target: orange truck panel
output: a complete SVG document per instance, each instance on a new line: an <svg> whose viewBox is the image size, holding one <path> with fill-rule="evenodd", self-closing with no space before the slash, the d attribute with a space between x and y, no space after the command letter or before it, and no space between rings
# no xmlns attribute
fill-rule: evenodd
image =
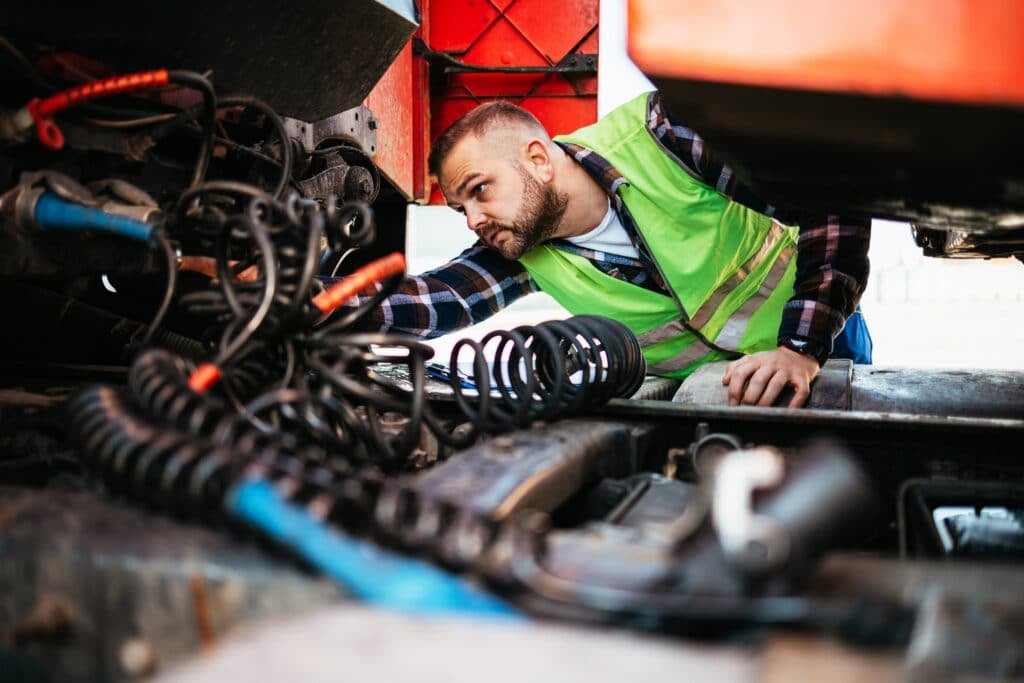
<svg viewBox="0 0 1024 683"><path fill-rule="evenodd" d="M732 0L630 0L628 7L628 48L631 58L646 74L671 78L784 88L843 92L978 104L1024 106L1024 3L1017 0L761 0L743 3Z"/></svg>

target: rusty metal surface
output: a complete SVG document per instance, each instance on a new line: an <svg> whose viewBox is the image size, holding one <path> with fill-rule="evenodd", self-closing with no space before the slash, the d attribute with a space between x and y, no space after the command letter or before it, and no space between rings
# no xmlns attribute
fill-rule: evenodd
<svg viewBox="0 0 1024 683"><path fill-rule="evenodd" d="M807 409L895 413L923 416L943 416L993 418L1024 418L1024 372L1008 370L954 370L887 367L856 365L845 359L830 359L812 384ZM704 364L685 380L673 398L674 402L691 406L722 406L728 404L727 388L721 383L726 361ZM785 405L792 393L782 395L776 402L776 406Z"/></svg>
<svg viewBox="0 0 1024 683"><path fill-rule="evenodd" d="M256 547L221 532L182 524L101 499L91 493L0 488L0 633L9 652L34 660L56 681L126 680L209 650L237 626L332 603L340 598L338 587L304 573L288 560L276 559Z"/></svg>

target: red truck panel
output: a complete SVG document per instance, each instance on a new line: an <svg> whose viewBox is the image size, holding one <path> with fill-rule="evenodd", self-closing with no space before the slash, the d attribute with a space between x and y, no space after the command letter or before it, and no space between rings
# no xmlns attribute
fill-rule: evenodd
<svg viewBox="0 0 1024 683"><path fill-rule="evenodd" d="M480 103L496 99L510 100L532 111L554 134L570 131L597 120L597 71L588 74L447 72L443 63L427 67L427 60L406 48L366 101L379 119L377 163L395 186L412 199L422 200L431 195L426 172L426 159L430 141L459 116ZM592 55L597 66L599 0L567 0L555 6L544 0L424 0L421 7L422 21L418 36L430 51L442 52L466 64L503 67L514 66L550 67L571 55ZM436 191L431 198L432 203L443 203ZM434 73L429 90L429 67Z"/></svg>

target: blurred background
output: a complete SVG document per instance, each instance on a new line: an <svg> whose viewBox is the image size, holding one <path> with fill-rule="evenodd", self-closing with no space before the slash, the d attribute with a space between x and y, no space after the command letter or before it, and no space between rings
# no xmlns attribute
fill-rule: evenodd
<svg viewBox="0 0 1024 683"><path fill-rule="evenodd" d="M989 368L1024 369L1024 318L1020 315L1024 301L1024 264L1014 259L950 259L926 258L913 240L909 224L886 221L874 221L870 253L872 272L861 304L875 343L874 360L876 365L928 368ZM625 0L601 0L598 110L601 115L638 93L653 87L627 57L625 39ZM409 210L407 245L409 272L418 273L441 264L474 242L462 216L444 207L412 206ZM438 354L446 357L456 339L468 336L479 338L491 330L567 316L566 312L547 295L537 294L517 303L491 319L468 330L431 342Z"/></svg>

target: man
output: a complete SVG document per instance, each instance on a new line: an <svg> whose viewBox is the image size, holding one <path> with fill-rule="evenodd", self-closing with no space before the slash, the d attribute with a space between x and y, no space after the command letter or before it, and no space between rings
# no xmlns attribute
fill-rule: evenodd
<svg viewBox="0 0 1024 683"><path fill-rule="evenodd" d="M812 381L861 297L868 272L869 222L785 212L760 200L708 153L700 137L674 120L654 92L620 106L595 124L553 141L538 121L526 111L506 103L483 104L456 121L435 143L428 162L450 207L465 214L468 226L481 238L476 245L439 269L408 279L377 313L376 325L430 337L478 322L528 292L545 290L573 314L601 314L621 320L639 336L651 373L682 378L708 360L733 359L723 376L731 404L771 405L788 384L795 389L790 407L804 405ZM866 330L858 316L858 362L871 362Z"/></svg>

